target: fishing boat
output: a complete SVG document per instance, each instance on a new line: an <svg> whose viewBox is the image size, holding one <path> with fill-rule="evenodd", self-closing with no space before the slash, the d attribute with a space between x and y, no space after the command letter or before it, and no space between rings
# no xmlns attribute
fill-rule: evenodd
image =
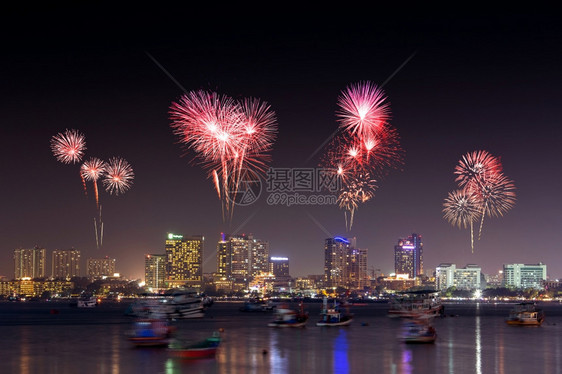
<svg viewBox="0 0 562 374"><path fill-rule="evenodd" d="M135 347L167 347L170 342L170 340L175 329L171 326L170 326L166 320L152 319L139 319L134 322L132 330L128 334L128 339Z"/></svg>
<svg viewBox="0 0 562 374"><path fill-rule="evenodd" d="M544 319L544 313L542 309L538 308L534 302L523 302L515 305L513 309L510 311L509 316L505 322L510 325L533 326L539 326L543 323Z"/></svg>
<svg viewBox="0 0 562 374"><path fill-rule="evenodd" d="M274 311L276 307L272 302L268 300L269 301L258 299L251 299L253 300L246 301L240 309L240 311L245 312L270 312Z"/></svg>
<svg viewBox="0 0 562 374"><path fill-rule="evenodd" d="M441 302L438 291L421 290L423 291L411 291L398 293L390 299L390 307L387 315L392 318L408 318L431 317L436 317L444 315L444 308Z"/></svg>
<svg viewBox="0 0 562 374"><path fill-rule="evenodd" d="M290 309L288 305L284 304L281 305L276 308L275 318L270 322L268 324L269 327L277 327L281 328L294 327L304 327L308 320L308 313L303 311L303 305L301 301L299 310Z"/></svg>
<svg viewBox="0 0 562 374"><path fill-rule="evenodd" d="M174 291L157 298L143 299L131 304L125 314L141 318L162 319L175 319L202 318L205 314L205 305L204 298L193 291L183 290L174 290Z"/></svg>
<svg viewBox="0 0 562 374"><path fill-rule="evenodd" d="M428 319L408 319L404 321L401 333L399 338L402 342L410 344L412 343L416 344L423 343L434 343L437 337L434 327L430 325Z"/></svg>
<svg viewBox="0 0 562 374"><path fill-rule="evenodd" d="M350 325L353 319L353 315L347 312L343 314L337 303L335 299L334 302L333 307L329 307L326 296L323 301L323 307L320 314L321 318L316 324L318 326L346 326Z"/></svg>
<svg viewBox="0 0 562 374"><path fill-rule="evenodd" d="M221 341L219 333L215 332L212 336L198 342L192 343L185 343L175 339L170 345L169 350L171 355L175 357L187 359L196 359L211 358L215 357Z"/></svg>
<svg viewBox="0 0 562 374"><path fill-rule="evenodd" d="M69 305L70 307L87 308L92 308L96 307L97 303L97 299L94 297L79 297L81 298L71 300Z"/></svg>

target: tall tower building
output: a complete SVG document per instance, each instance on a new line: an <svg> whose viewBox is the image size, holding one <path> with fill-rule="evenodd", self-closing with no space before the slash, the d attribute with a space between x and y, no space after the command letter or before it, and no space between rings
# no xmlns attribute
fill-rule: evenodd
<svg viewBox="0 0 562 374"><path fill-rule="evenodd" d="M367 262L367 249L350 248L349 252L348 261L348 277L347 282L349 288L358 289L362 289L368 285Z"/></svg>
<svg viewBox="0 0 562 374"><path fill-rule="evenodd" d="M36 246L32 249L26 249L20 248L14 250L14 279L20 279L28 277L31 278L42 278L45 276L46 260L46 249Z"/></svg>
<svg viewBox="0 0 562 374"><path fill-rule="evenodd" d="M331 288L344 287L350 289L360 289L367 285L368 278L367 269L367 249L362 249L356 248L356 238L333 237L325 240L324 254L325 252L324 280L325 286Z"/></svg>
<svg viewBox="0 0 562 374"><path fill-rule="evenodd" d="M92 279L110 276L113 276L115 273L115 266L116 260L107 256L104 258L87 258L87 276Z"/></svg>
<svg viewBox="0 0 562 374"><path fill-rule="evenodd" d="M165 243L166 263L166 278L165 282L168 288L186 287L200 289L202 288L203 278L203 269L202 265L204 236L196 236L186 237L179 235L169 233Z"/></svg>
<svg viewBox="0 0 562 374"><path fill-rule="evenodd" d="M405 239L398 239L398 245L394 246L395 268L395 274L408 274L411 280L423 274L423 244L421 235L420 235L414 233Z"/></svg>
<svg viewBox="0 0 562 374"><path fill-rule="evenodd" d="M221 233L221 239L217 245L217 273L222 277L234 281L239 284L248 283L252 279L262 273L269 272L269 243L260 239L256 239L251 235L234 235L226 236Z"/></svg>
<svg viewBox="0 0 562 374"><path fill-rule="evenodd" d="M80 251L73 249L65 250L61 250L55 249L52 253L52 278L67 279L79 276L80 274Z"/></svg>
<svg viewBox="0 0 562 374"><path fill-rule="evenodd" d="M324 254L325 259L324 262L324 280L326 287L335 288L339 286L343 286L347 277L348 265L347 261L348 259L348 252L351 247L351 242L347 238L339 237L325 239Z"/></svg>
<svg viewBox="0 0 562 374"><path fill-rule="evenodd" d="M165 284L166 260L166 254L149 254L145 256L145 285L150 288L154 291L165 288Z"/></svg>

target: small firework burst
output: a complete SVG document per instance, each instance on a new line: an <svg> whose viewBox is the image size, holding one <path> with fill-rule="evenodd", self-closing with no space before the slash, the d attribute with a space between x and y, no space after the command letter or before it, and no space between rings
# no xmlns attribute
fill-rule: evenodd
<svg viewBox="0 0 562 374"><path fill-rule="evenodd" d="M63 163L68 164L79 162L81 160L85 150L86 150L85 139L84 135L78 131L73 129L69 130L68 129L63 133L59 133L51 138L51 149L57 160Z"/></svg>

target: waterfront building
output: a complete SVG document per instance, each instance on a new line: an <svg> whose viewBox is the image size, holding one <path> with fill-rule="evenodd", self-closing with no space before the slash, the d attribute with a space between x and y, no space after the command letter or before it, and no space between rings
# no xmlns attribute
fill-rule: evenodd
<svg viewBox="0 0 562 374"><path fill-rule="evenodd" d="M171 288L185 287L198 289L202 289L203 277L203 270L202 261L203 255L204 237L199 235L188 237L169 233L165 242L166 264L166 280L165 278L166 287Z"/></svg>
<svg viewBox="0 0 562 374"><path fill-rule="evenodd" d="M71 279L69 278L80 276L80 251L75 249L62 250L56 249L52 253L52 278L59 279Z"/></svg>
<svg viewBox="0 0 562 374"><path fill-rule="evenodd" d="M154 292L165 288L166 270L166 254L149 254L145 256L145 286L150 289Z"/></svg>
<svg viewBox="0 0 562 374"><path fill-rule="evenodd" d="M536 264L506 264L503 266L504 284L505 287L511 287L519 289L544 289L544 282L547 278L547 274L546 265L542 263Z"/></svg>
<svg viewBox="0 0 562 374"><path fill-rule="evenodd" d="M36 246L32 249L27 249L19 248L14 250L14 279L32 278L41 278L45 277L46 261L46 249Z"/></svg>
<svg viewBox="0 0 562 374"><path fill-rule="evenodd" d="M274 275L275 280L273 285L274 289L279 289L283 291L287 290L290 286L291 277L289 271L289 258L285 257L280 257L274 256L269 259L270 268L270 272Z"/></svg>
<svg viewBox="0 0 562 374"><path fill-rule="evenodd" d="M116 260L107 256L103 258L87 258L87 277L91 279L95 279L112 276L115 274L115 268Z"/></svg>
<svg viewBox="0 0 562 374"><path fill-rule="evenodd" d="M475 290L483 288L481 281L482 275L480 266L472 264L468 264L463 268L457 268L455 264L447 263L441 263L436 269L436 286L438 290L446 290L451 287L454 287L460 290Z"/></svg>
<svg viewBox="0 0 562 374"><path fill-rule="evenodd" d="M467 264L464 268L456 269L454 275L454 285L457 289L462 290L476 290L481 289L481 270L480 266L472 264Z"/></svg>
<svg viewBox="0 0 562 374"><path fill-rule="evenodd" d="M362 288L368 284L367 263L367 249L356 249L356 238L349 239L337 236L337 237L325 239L324 252L324 287L334 289L338 287L342 287L350 289L358 289Z"/></svg>
<svg viewBox="0 0 562 374"><path fill-rule="evenodd" d="M269 254L269 242L254 238L254 235L226 235L221 232L221 238L217 245L217 273L220 278L224 280L231 280L233 286L236 290L241 289L247 289L250 281L254 278L270 271Z"/></svg>
<svg viewBox="0 0 562 374"><path fill-rule="evenodd" d="M422 236L414 233L406 238L402 238L398 240L398 244L394 247L395 273L398 274L408 274L410 279L414 279L423 274L423 247Z"/></svg>
<svg viewBox="0 0 562 374"><path fill-rule="evenodd" d="M456 264L446 263L441 263L436 269L436 286L438 290L446 290L454 285L454 276L456 268Z"/></svg>

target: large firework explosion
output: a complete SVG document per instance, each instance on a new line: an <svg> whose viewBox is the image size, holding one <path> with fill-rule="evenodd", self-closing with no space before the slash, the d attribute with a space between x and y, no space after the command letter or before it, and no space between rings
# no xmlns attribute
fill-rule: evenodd
<svg viewBox="0 0 562 374"><path fill-rule="evenodd" d="M348 86L341 94L338 101L339 108L336 113L339 124L339 132L330 143L321 162L321 166L330 170L334 170L341 182L340 194L338 198L339 207L345 210L344 214L346 223L346 227L349 231L353 224L353 217L359 203L364 203L373 196L376 188L374 178L380 179L391 169L401 164L403 159L403 151L400 145L398 131L390 125L390 106L381 88L370 82L360 82ZM368 198L358 199L355 192L360 180L368 180ZM350 217L348 221L348 212Z"/></svg>
<svg viewBox="0 0 562 374"><path fill-rule="evenodd" d="M234 201L231 197L237 193L243 175L251 174L258 175L265 171L269 158L268 153L271 149L277 134L277 123L275 114L267 103L254 98L236 101L230 97L207 91L200 90L190 92L182 96L177 102L173 102L170 108L171 127L182 145L194 152L198 161L208 170L220 200L223 211L223 220L227 214L232 219Z"/></svg>
<svg viewBox="0 0 562 374"><path fill-rule="evenodd" d="M480 150L464 154L453 172L457 175L455 180L458 184L459 189L449 194L443 205L444 218L460 228L470 226L471 232L471 248L474 252L474 244L473 223L479 220L478 240L481 236L485 217L502 216L515 205L516 196L514 182L502 173L503 167L499 158L494 156L488 152Z"/></svg>

